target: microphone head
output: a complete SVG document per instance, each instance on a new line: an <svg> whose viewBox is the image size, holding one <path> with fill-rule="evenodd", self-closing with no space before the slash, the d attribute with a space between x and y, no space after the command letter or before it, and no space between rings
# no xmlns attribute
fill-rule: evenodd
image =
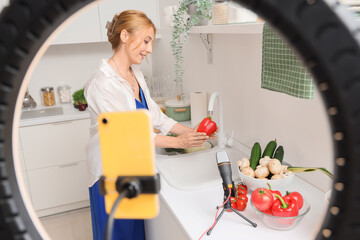
<svg viewBox="0 0 360 240"><path fill-rule="evenodd" d="M223 181L224 182L222 183L230 188L232 188L232 174L230 161L226 152L225 151L221 151L216 153L216 157L219 171Z"/></svg>

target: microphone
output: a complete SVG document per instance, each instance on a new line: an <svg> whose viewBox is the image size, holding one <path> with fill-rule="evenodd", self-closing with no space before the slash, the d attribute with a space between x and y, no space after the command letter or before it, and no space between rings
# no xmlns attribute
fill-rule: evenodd
<svg viewBox="0 0 360 240"><path fill-rule="evenodd" d="M232 179L232 173L230 161L226 152L224 151L219 151L221 152L217 152L216 155L217 163L220 174L223 181L223 187L225 192L224 197L227 197L229 193L229 188L231 188L232 189L231 196L235 197L235 190L234 183Z"/></svg>

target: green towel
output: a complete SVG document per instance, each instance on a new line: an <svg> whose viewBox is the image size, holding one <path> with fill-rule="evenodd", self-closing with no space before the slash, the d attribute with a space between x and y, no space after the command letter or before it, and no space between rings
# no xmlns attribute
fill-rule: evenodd
<svg viewBox="0 0 360 240"><path fill-rule="evenodd" d="M312 77L287 43L265 22L263 31L262 68L262 76L261 87L267 89L287 94L295 97L307 99L313 99L314 95L314 85Z"/></svg>

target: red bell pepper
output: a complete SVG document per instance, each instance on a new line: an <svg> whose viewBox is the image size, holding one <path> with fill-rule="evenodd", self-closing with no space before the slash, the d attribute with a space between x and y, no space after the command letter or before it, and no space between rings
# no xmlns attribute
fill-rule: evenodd
<svg viewBox="0 0 360 240"><path fill-rule="evenodd" d="M281 195L280 191L276 190L272 190L271 186L268 182L267 185L268 185L270 192L273 194L274 198L274 202L277 198L276 199L275 194L277 194L281 196Z"/></svg>
<svg viewBox="0 0 360 240"><path fill-rule="evenodd" d="M297 216L299 211L298 208L297 201L293 198L289 196L287 196L281 197L280 195L276 194L275 195L276 199L271 208L272 213L274 216L283 217L293 217ZM280 223L288 225L292 225L294 223L295 219L288 219L284 218L286 219L277 219Z"/></svg>
<svg viewBox="0 0 360 240"><path fill-rule="evenodd" d="M297 201L293 198L289 196L287 196L281 197L280 195L276 194L275 195L276 199L277 198L273 204L272 205L272 212L274 216L285 217L290 217L297 216L298 214L298 208Z"/></svg>
<svg viewBox="0 0 360 240"><path fill-rule="evenodd" d="M200 124L197 130L197 132L204 132L209 136L214 133L217 129L217 126L215 122L213 121L212 120L210 116L204 118Z"/></svg>
<svg viewBox="0 0 360 240"><path fill-rule="evenodd" d="M293 198L297 201L298 208L299 210L303 207L303 203L304 201L302 195L298 192L288 192L287 190L286 195L287 196L289 196Z"/></svg>

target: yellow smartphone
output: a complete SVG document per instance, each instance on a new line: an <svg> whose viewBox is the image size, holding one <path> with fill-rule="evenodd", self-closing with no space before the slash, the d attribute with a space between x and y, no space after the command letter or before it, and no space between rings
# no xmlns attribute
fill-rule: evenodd
<svg viewBox="0 0 360 240"><path fill-rule="evenodd" d="M105 196L105 202L106 212L109 214L114 203L119 194L116 192L115 183L117 177L136 176L153 176L156 174L155 165L155 150L152 133L153 133L153 128L148 111L144 110L136 110L138 111L124 112L104 113L98 116L99 130L99 136L103 170L103 175L106 179L105 184L105 188L108 192ZM141 194L136 197L131 199L125 198L120 202L114 215L115 218L128 219L146 219L156 217L159 211L159 200L157 194Z"/></svg>

